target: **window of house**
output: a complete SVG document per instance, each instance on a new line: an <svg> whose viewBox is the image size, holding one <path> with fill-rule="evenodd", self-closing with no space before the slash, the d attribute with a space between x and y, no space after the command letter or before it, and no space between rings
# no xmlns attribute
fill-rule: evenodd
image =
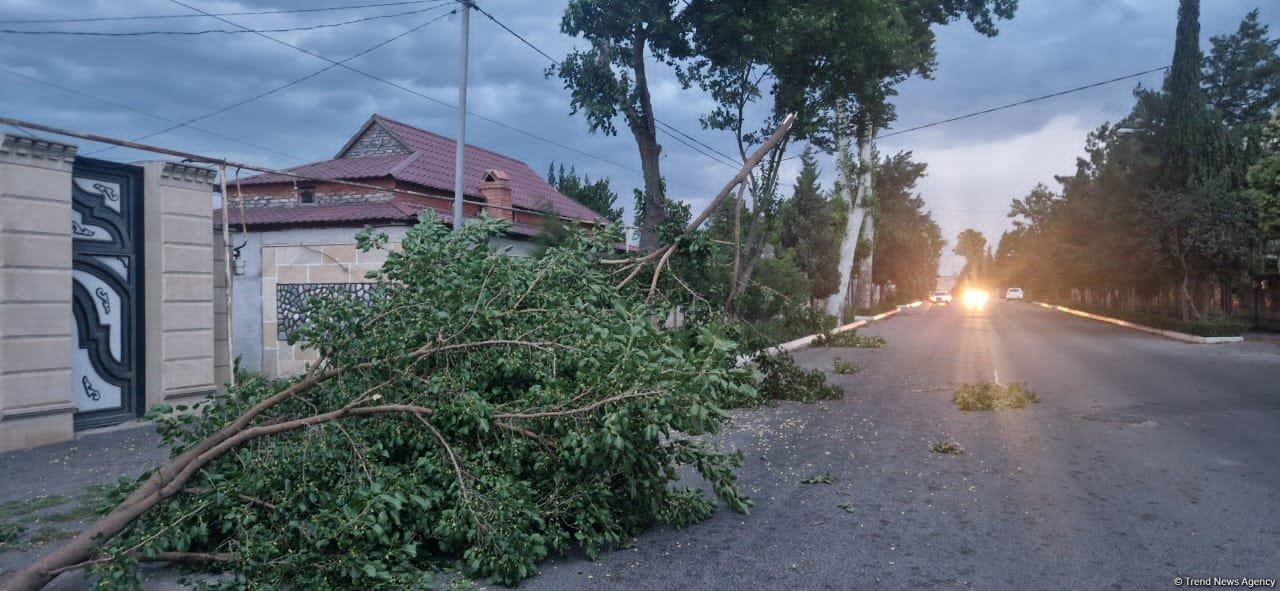
<svg viewBox="0 0 1280 591"><path fill-rule="evenodd" d="M315 193L314 188L308 187L300 188L299 195L299 201L303 204L311 204L315 203Z"/></svg>

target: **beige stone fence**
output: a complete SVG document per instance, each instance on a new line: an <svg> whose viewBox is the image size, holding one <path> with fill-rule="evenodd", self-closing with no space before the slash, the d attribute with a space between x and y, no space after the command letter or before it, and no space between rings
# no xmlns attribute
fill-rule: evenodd
<svg viewBox="0 0 1280 591"><path fill-rule="evenodd" d="M215 324L215 314L226 313L215 302L215 251L211 228L213 169L172 162L147 162L130 165L80 158L74 145L14 135L0 135L0 452L71 439L76 429L136 419L156 404L189 402L214 392L226 377L229 364L223 348L215 348L215 340L227 338ZM115 183L81 172L88 168L118 173L123 181ZM127 237L105 222L90 221L99 212L104 220L129 220ZM118 293L95 286L122 285ZM119 253L105 249L122 245ZM103 359L119 367L106 368Z"/></svg>

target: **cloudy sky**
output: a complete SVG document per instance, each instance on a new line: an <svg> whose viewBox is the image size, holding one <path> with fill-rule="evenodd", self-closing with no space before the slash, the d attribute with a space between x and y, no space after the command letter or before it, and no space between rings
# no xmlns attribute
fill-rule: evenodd
<svg viewBox="0 0 1280 591"><path fill-rule="evenodd" d="M221 109L327 67L327 62L253 35L86 37L0 33L0 115L120 137L138 138ZM982 37L963 22L939 30L936 79L907 81L896 99L900 129L1167 64L1172 55L1177 0L1022 0L1019 12L995 38ZM350 66L440 101L434 101L336 67L272 94L199 121L200 130L184 128L148 137L145 142L278 167L329 158L371 113L378 112L452 137L455 128L459 17L451 14L351 61ZM878 146L883 153L910 150L930 168L920 190L950 240L964 227L978 228L994 242L1007 227L1007 202L1057 174L1070 172L1088 131L1127 113L1135 84L1159 85L1160 74L1152 75L956 123L888 138ZM583 119L569 115L566 94L557 80L543 77L548 62L481 15L472 15L470 111L493 121L470 118L469 142L523 159L540 172L552 161L570 163L593 177L609 177L630 210L630 188L642 185L635 145L628 134L614 137L590 134ZM320 3L280 0L182 1L211 12L251 12L281 8L393 4L356 10L226 17L259 29L291 28L386 16L350 25L271 34L314 53L341 61L448 12L450 1L330 0ZM18 22L44 19L193 14L170 0L0 0L0 29L123 32L225 30L232 27L207 17L60 23ZM563 1L480 0L484 8L555 57L575 44L558 30ZM664 171L674 198L703 204L733 172L664 137ZM662 119L731 154L730 137L699 129L698 118L710 105L701 92L680 89L668 72L659 72L654 82L655 107ZM1232 32L1248 10L1259 7L1264 22L1275 28L1280 20L1280 4L1266 0L1205 0L1201 16L1203 38ZM149 158L147 154L82 143L81 153L123 161ZM942 271L957 271L961 262L947 252ZM824 184L831 185L829 160L824 160Z"/></svg>

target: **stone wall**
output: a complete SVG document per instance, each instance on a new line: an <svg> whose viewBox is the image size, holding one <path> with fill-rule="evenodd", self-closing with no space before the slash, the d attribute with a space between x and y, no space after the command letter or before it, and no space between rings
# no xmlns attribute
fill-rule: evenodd
<svg viewBox="0 0 1280 591"><path fill-rule="evenodd" d="M77 151L75 146L3 134L0 138L0 451L29 447L72 438L75 407L71 397L71 360L73 322L71 313L72 255L70 232L73 163Z"/></svg>
<svg viewBox="0 0 1280 591"><path fill-rule="evenodd" d="M296 189L293 183L278 183L242 186L238 193L233 184L227 189L231 195L230 204L232 208L241 207L235 197L240 196L245 208L262 207L306 207L314 205L389 201L394 195L390 192L379 192L375 190L334 183L308 183L298 182ZM314 204L302 204L299 195L304 186L314 192L315 199ZM378 186L394 187L394 181L388 178L364 180L360 183Z"/></svg>
<svg viewBox="0 0 1280 591"><path fill-rule="evenodd" d="M407 154L411 152L381 125L375 122L365 132L342 156L351 158L395 154Z"/></svg>
<svg viewBox="0 0 1280 591"><path fill-rule="evenodd" d="M262 317L263 323L262 366L264 375L276 377L296 375L304 371L308 363L318 360L316 352L301 345L291 345L278 338L277 305L277 284L356 283L371 281L365 277L368 272L379 269L386 258L387 251L358 252L353 241L347 242L270 246L264 245L262 249ZM389 246L398 249L398 242Z"/></svg>

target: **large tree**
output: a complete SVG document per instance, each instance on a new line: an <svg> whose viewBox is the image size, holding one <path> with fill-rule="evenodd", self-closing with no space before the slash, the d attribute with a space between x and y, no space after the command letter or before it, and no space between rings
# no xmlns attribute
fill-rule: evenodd
<svg viewBox="0 0 1280 591"><path fill-rule="evenodd" d="M983 234L976 230L970 228L964 230L958 234L956 244L953 249L953 253L962 257L966 260L966 265L961 274L964 278L973 279L981 278L986 261L987 253L987 240Z"/></svg>
<svg viewBox="0 0 1280 591"><path fill-rule="evenodd" d="M574 49L554 69L570 92L571 111L584 113L591 130L612 135L617 133L616 121L621 119L630 131L638 147L644 180L643 209L636 214L640 224L640 248L647 251L658 247L658 230L665 218L665 197L660 164L662 148L657 139L657 119L652 101L647 59L654 59L657 63L674 64L689 55L687 22L679 15L676 0L571 0L565 9L561 25L561 32L590 42L589 49Z"/></svg>
<svg viewBox="0 0 1280 591"><path fill-rule="evenodd" d="M1259 21L1259 12L1255 9L1248 13L1234 34L1212 37L1210 54L1203 59L1203 87L1209 103L1232 126L1246 125L1263 126L1270 117L1280 99L1280 57L1276 54L1280 46L1280 39L1269 38L1269 27Z"/></svg>
<svg viewBox="0 0 1280 591"><path fill-rule="evenodd" d="M925 209L925 201L916 191L918 181L925 176L927 164L912 160L912 152L900 152L882 159L876 168L875 179L877 206L875 216L878 229L874 237L874 249L876 256L872 279L876 285L893 284L899 297L922 298L933 288L938 272L938 265L945 242L938 225Z"/></svg>
<svg viewBox="0 0 1280 591"><path fill-rule="evenodd" d="M822 193L819 181L820 172L813 151L807 148L802 154L802 168L794 184L792 197L783 213L783 221L779 230L779 241L782 246L793 251L796 263L809 280L810 288L809 299L819 299L827 297L836 291L838 280L838 243L832 204Z"/></svg>
<svg viewBox="0 0 1280 591"><path fill-rule="evenodd" d="M622 209L616 206L618 195L611 189L609 179L600 179L593 182L589 176L579 176L573 166L566 172L563 163L558 168L553 162L548 169L548 182L563 194L570 197L600 215L614 222L622 221Z"/></svg>

